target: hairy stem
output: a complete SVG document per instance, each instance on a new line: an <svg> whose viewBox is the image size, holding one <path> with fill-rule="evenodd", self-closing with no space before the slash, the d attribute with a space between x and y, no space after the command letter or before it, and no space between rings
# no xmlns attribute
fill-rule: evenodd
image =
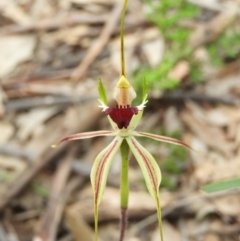
<svg viewBox="0 0 240 241"><path fill-rule="evenodd" d="M123 10L122 8L121 20L120 29L121 45L121 75L125 76L125 62L124 45L124 21L127 5L128 4L128 0L125 0L124 3Z"/></svg>
<svg viewBox="0 0 240 241"><path fill-rule="evenodd" d="M128 205L129 189L128 171L128 167L129 163L128 164L129 150L130 150L126 140L123 140L123 141L120 148L121 152L122 159L121 178L120 188L121 204L121 209L120 228L120 234L119 241L123 241L124 235L125 230L127 222L127 209Z"/></svg>

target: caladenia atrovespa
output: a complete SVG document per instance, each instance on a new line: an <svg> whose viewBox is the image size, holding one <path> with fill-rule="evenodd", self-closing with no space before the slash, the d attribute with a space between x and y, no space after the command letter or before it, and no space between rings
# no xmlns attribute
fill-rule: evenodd
<svg viewBox="0 0 240 241"><path fill-rule="evenodd" d="M91 132L79 133L63 138L58 144L67 141L83 139L102 136L113 136L114 138L112 142L103 150L99 153L94 162L91 172L91 183L93 188L94 198L95 232L95 240L98 240L98 208L102 198L106 184L107 177L109 172L110 166L116 153L120 150L122 158L120 190L121 207L120 230L120 236L119 240L122 241L127 221L127 212L129 191L128 172L128 160L130 151L132 152L138 163L141 169L149 192L155 201L157 211L161 240L163 241L160 200L159 188L161 180L161 174L159 166L151 154L137 141L136 137L147 137L159 141L191 148L191 147L179 140L168 137L153 134L135 130L142 117L143 111L147 102L147 85L145 80L143 84L143 94L142 103L137 106L131 106L131 102L137 96L133 88L127 79L125 72L124 43L124 18L128 1L129 0L125 0L122 11L121 22L121 72L120 77L113 91L113 96L117 103L116 107L109 107L105 90L101 80L99 80L99 86L98 84L100 108L107 115L113 130L103 130Z"/></svg>

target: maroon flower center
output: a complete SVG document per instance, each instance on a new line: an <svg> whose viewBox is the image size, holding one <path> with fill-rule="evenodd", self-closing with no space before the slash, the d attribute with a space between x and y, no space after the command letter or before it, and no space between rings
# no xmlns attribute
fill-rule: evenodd
<svg viewBox="0 0 240 241"><path fill-rule="evenodd" d="M118 105L115 107L109 107L109 108L105 110L105 113L109 115L111 118L117 125L119 129L126 128L127 128L131 120L132 116L138 114L138 109L137 107L123 106L118 106Z"/></svg>

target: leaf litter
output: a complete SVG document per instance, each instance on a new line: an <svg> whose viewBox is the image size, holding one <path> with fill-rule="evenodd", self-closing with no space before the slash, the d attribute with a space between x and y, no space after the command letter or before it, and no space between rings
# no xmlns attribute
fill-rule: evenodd
<svg viewBox="0 0 240 241"><path fill-rule="evenodd" d="M104 83L111 89L118 77L119 66L117 64L119 35L118 24L105 35L100 36L115 6L115 1L96 0L92 1L71 0L54 4L54 1L10 1L0 5L1 32L0 37L0 54L1 104L0 183L1 202L0 237L14 236L18 240L46 240L92 240L93 204L88 176L93 159L107 140L101 138L90 141L67 144L57 150L51 150L50 145L64 135L82 131L98 130L107 125L97 107L97 76L103 76ZM190 60L179 59L169 74L180 80L180 93L176 100L177 89L167 92L159 90L159 94L150 93L149 110L145 114L141 128L159 133L165 132L173 134L180 131L180 135L185 142L203 154L201 155L191 152L185 156L179 154L173 157L179 161L177 174L163 168L168 183L173 182L173 190L166 185L162 187L163 224L166 240L204 240L208 241L237 240L239 233L239 189L207 196L200 191L201 186L211 182L240 176L240 126L239 51L233 59L224 54L220 56L224 64L218 68L212 63L207 50L207 45L217 40L225 30L231 28L239 19L239 1L212 1L189 1L201 6L202 16L211 16L206 20L196 19L191 23L197 27L192 33L188 44L192 45L195 57L201 55L203 75L202 82L197 85L189 81ZM141 1L132 0L126 18L126 55L129 62L127 70L129 74L145 65L155 68L164 60L164 55L168 50L157 27L143 18L145 6ZM131 184L129 233L125 240L159 240L154 205L147 193L139 170L131 158L130 162ZM119 200L118 185L118 167L117 160L108 180L108 185L100 211L100 238L115 240L118 229ZM161 166L165 161L173 163L167 158L180 150L171 150L169 146L143 142L153 151ZM47 210L54 213L51 217L57 219L51 222L44 214ZM65 200L53 208L54 198ZM100 41L96 52L91 49L96 41ZM82 62L86 64L80 72L76 71ZM184 94L190 88L193 94L188 97ZM134 4L137 4L139 12L135 13ZM83 19L73 17L85 14ZM37 99L40 105L33 105ZM99 146L96 150L90 146ZM68 169L63 170L64 164ZM91 53L87 60L87 53ZM49 229L42 228L49 225Z"/></svg>

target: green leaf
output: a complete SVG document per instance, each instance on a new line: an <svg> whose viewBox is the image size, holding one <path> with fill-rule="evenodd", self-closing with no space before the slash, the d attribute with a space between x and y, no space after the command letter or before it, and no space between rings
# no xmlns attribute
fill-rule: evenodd
<svg viewBox="0 0 240 241"><path fill-rule="evenodd" d="M105 88L102 82L101 78L99 78L98 86L99 96L100 101L104 104L107 105L107 101L108 103L107 98Z"/></svg>
<svg viewBox="0 0 240 241"><path fill-rule="evenodd" d="M123 140L123 138L116 136L112 142L102 151L99 154L96 158L93 165L90 176L94 194L94 206L95 228L95 240L97 240L98 232L98 207L101 201L106 185L107 178L112 161L117 151L118 151Z"/></svg>
<svg viewBox="0 0 240 241"><path fill-rule="evenodd" d="M142 171L148 190L151 195L155 201L157 210L159 226L160 231L161 239L163 241L162 223L161 216L161 210L160 201L159 188L161 180L161 174L160 169L157 163L153 157L136 139L132 136L125 139L127 140L129 146L135 157Z"/></svg>
<svg viewBox="0 0 240 241"><path fill-rule="evenodd" d="M202 187L202 190L208 193L217 192L217 191L221 191L234 188L240 188L240 178L233 178L235 179L231 179L217 182L206 185Z"/></svg>

